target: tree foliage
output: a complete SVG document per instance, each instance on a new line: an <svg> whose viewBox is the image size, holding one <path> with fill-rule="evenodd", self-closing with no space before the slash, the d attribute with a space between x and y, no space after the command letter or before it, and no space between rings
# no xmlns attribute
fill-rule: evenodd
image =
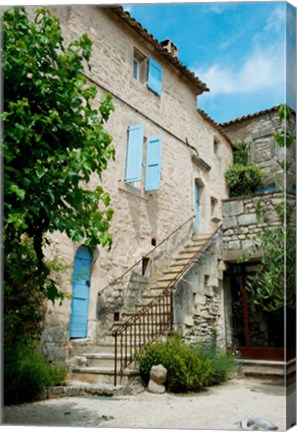
<svg viewBox="0 0 297 432"><path fill-rule="evenodd" d="M94 172L100 177L110 159L114 157L111 135L105 130L104 125L114 107L110 95L105 96L98 108L94 108L96 101L98 105L96 87L89 84L84 75L84 67L90 68L91 42L86 34L65 47L59 20L45 8L39 9L31 22L24 8L14 8L4 12L2 19L3 41L4 102L2 115L4 130L3 139L4 175L4 227L5 255L9 254L21 247L23 235L27 234L31 238L37 261L36 271L44 278L47 274L43 253L44 233L57 231L66 233L68 237L75 241L84 241L93 251L98 244L111 246L112 239L108 231L113 212L109 206L110 198L100 185L93 190L87 185Z"/></svg>

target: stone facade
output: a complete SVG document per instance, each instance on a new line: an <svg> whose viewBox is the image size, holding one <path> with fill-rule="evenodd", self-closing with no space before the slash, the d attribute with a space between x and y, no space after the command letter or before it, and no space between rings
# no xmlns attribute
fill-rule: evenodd
<svg viewBox="0 0 297 432"><path fill-rule="evenodd" d="M114 215L111 225L113 244L111 251L98 246L92 261L88 315L88 327L85 347L94 345L113 326L113 312L118 312L147 288L146 283L136 274L131 286L111 287L100 297L98 293L125 272L151 250L154 244L158 244L195 213L195 184L199 184L199 232L206 233L213 232L222 218L221 200L228 197L224 176L225 171L232 161L232 147L230 141L215 124L197 111L197 99L205 88L179 62L168 57L168 53L160 51L154 40L149 38L144 31L110 8L104 8L93 5L51 7L54 14L60 18L66 42L80 37L84 32L88 34L93 43L92 60L92 71L85 72L87 77L98 89L97 104L106 92L112 94L115 110L106 127L112 136L117 158L110 162L102 177L102 186L110 194ZM148 192L144 191L145 167L140 182L131 185L125 182L126 159L128 132L131 125L144 125L144 155L148 139L155 136L162 136L161 174L160 189ZM50 360L64 360L71 355L73 348L69 336L69 326L72 298L54 306L49 303L43 342L43 350ZM163 72L161 97L147 87L146 82L133 78L133 60L136 52L145 60L151 58L162 66ZM71 275L75 255L81 244L74 243L60 233L54 233L53 238L59 246L59 254L69 268L65 273L63 290L68 294L72 293ZM88 187L95 187L99 181L94 174Z"/></svg>
<svg viewBox="0 0 297 432"><path fill-rule="evenodd" d="M274 134L280 132L282 125L279 119L278 110L278 106L264 111L225 123L221 125L226 134L229 136L235 146L239 141L243 140L250 145L250 162L258 165L262 170L265 176L263 186L263 188L277 184L283 185L284 178L282 169L280 165L285 158L289 163L289 169L287 177L288 185L288 191L294 185L296 185L296 161L295 154L296 148L294 144L291 148L281 148L275 143ZM289 134L296 136L296 116L293 111L291 118L287 123L286 127Z"/></svg>

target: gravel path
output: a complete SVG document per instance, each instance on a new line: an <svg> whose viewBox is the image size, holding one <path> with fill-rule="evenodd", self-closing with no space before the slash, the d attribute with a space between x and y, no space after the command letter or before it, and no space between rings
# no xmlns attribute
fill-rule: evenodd
<svg viewBox="0 0 297 432"><path fill-rule="evenodd" d="M202 392L183 395L175 395L167 393L160 395L152 394L145 392L135 395L116 396L112 397L94 396L68 397L60 399L53 399L24 405L4 407L2 422L7 425L71 426L86 427L119 428L198 429L208 429L229 430L236 429L234 422L246 416L261 417L277 425L280 430L285 430L285 401L284 388L280 386L265 384L258 381L241 379L243 380L231 380L220 386L212 387Z"/></svg>

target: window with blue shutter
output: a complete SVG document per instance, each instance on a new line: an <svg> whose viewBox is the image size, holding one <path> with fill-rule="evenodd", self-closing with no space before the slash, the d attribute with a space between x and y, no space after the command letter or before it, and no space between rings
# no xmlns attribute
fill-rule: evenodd
<svg viewBox="0 0 297 432"><path fill-rule="evenodd" d="M142 175L142 166L143 152L144 130L144 125L134 125L129 127L129 131L127 151L125 182L129 183L141 181Z"/></svg>
<svg viewBox="0 0 297 432"><path fill-rule="evenodd" d="M150 89L158 95L161 96L162 90L162 68L157 62L150 58L148 60L148 81L147 85L149 89Z"/></svg>
<svg viewBox="0 0 297 432"><path fill-rule="evenodd" d="M150 137L147 142L147 153L146 168L145 189L146 191L159 190L160 188L160 174L161 152L161 147L162 141L160 135L155 137Z"/></svg>

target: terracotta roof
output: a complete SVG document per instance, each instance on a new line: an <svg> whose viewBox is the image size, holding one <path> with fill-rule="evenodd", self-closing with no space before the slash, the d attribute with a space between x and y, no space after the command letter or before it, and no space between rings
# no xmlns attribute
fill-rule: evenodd
<svg viewBox="0 0 297 432"><path fill-rule="evenodd" d="M231 140L225 132L221 125L217 123L205 112L202 109L198 108L197 110L200 115L220 133L232 147L235 147Z"/></svg>
<svg viewBox="0 0 297 432"><path fill-rule="evenodd" d="M232 124L238 123L246 120L255 118L266 114L271 113L278 110L279 108L279 106L274 106L274 107L264 110L251 114L237 118L227 122L222 123L219 125L223 128Z"/></svg>
<svg viewBox="0 0 297 432"><path fill-rule="evenodd" d="M129 13L125 11L121 6L115 6L109 8L115 13L126 23L146 40L154 46L154 48L158 51L173 65L186 77L187 77L196 88L199 89L199 94L209 90L205 83L199 80L199 78L195 76L195 74L188 69L175 57L165 50L158 40L153 37L141 24L131 17Z"/></svg>

